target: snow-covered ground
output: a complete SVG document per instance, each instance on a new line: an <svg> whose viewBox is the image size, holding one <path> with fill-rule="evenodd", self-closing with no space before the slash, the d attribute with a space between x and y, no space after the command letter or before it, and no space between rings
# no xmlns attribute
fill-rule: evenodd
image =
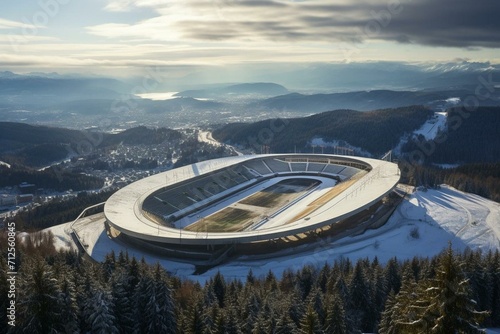
<svg viewBox="0 0 500 334"><path fill-rule="evenodd" d="M369 157L373 155L365 150L359 147L351 145L344 141L335 140L331 141L327 141L322 138L316 137L311 140L310 145L318 147L316 153L321 153L321 147L338 147L340 151L335 153L342 154L349 154L349 152L342 152L342 148L346 148L353 151L358 155Z"/></svg>
<svg viewBox="0 0 500 334"><path fill-rule="evenodd" d="M7 168L11 168L11 165L5 162L1 161L0 160L0 165L6 166Z"/></svg>
<svg viewBox="0 0 500 334"><path fill-rule="evenodd" d="M447 116L447 112L436 112L433 117L424 123L420 129L416 130L413 134L417 136L420 135L424 136L426 140L430 140L435 139L439 131L444 129L446 125Z"/></svg>
<svg viewBox="0 0 500 334"><path fill-rule="evenodd" d="M213 145L217 147L224 146L231 149L235 152L235 154L240 156L245 154L241 152L234 146L222 143L216 140L212 137L212 132L208 131L199 130L198 135L198 141L207 143Z"/></svg>
<svg viewBox="0 0 500 334"><path fill-rule="evenodd" d="M204 131L200 130L198 133L198 140L201 142L205 142L209 144L213 145L217 147L224 145L212 138L212 133L208 131Z"/></svg>
<svg viewBox="0 0 500 334"><path fill-rule="evenodd" d="M443 169L451 169L456 168L460 166L460 164L433 164L433 165Z"/></svg>
<svg viewBox="0 0 500 334"><path fill-rule="evenodd" d="M153 93L135 94L141 98L146 99L150 99L155 101L168 100L177 98L179 97L174 95L178 93L179 92L166 92L162 93Z"/></svg>
<svg viewBox="0 0 500 334"><path fill-rule="evenodd" d="M426 121L421 127L410 134L407 134L401 137L399 142L393 150L394 154L400 154L402 146L407 143L409 139L419 135L421 135L427 140L431 140L435 139L439 132L446 129L447 116L447 112L442 111L440 112L435 112L433 117Z"/></svg>
<svg viewBox="0 0 500 334"><path fill-rule="evenodd" d="M271 269L279 278L286 269L298 270L305 265L321 266L326 262L330 263L337 259L348 258L354 261L360 258L377 258L383 263L394 257L401 259L409 259L415 256L434 256L447 247L450 240L454 249L462 251L468 248L475 249L500 249L500 204L472 194L462 192L444 185L439 189L419 190L408 199L403 201L385 225L378 229L368 231L361 235L345 238L335 241L324 240L318 243L284 251L271 257L252 258L242 257L235 259L230 262L214 268L201 275L193 275L194 265L161 259L150 255L144 256L149 263L159 262L168 270L180 276L203 282L219 271L228 279L244 279L251 268L255 276L265 276ZM113 250L117 253L121 250L128 250L129 254L141 258L144 254L108 238L104 229L103 220L90 222L80 232L88 245L88 250L92 257L99 261L103 260L105 255ZM65 234L64 224L51 228L57 239L60 247L68 247L66 243L70 238L61 234Z"/></svg>

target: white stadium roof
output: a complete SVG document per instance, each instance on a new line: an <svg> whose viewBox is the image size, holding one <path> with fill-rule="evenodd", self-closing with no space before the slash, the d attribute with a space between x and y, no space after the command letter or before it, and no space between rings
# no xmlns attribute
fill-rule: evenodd
<svg viewBox="0 0 500 334"><path fill-rule="evenodd" d="M168 244L207 245L242 243L274 239L313 230L347 218L363 210L368 208L389 193L397 184L400 177L397 165L387 161L358 157L321 154L266 154L229 157L206 161L175 169L151 176L135 182L119 190L108 199L105 205L104 212L109 224L121 232L131 237ZM279 157L332 159L349 163L358 163L371 166L371 170L355 182L352 186L306 217L285 225L251 231L231 232L195 232L159 225L145 216L142 207L144 200L153 193L168 186L202 175L253 160Z"/></svg>

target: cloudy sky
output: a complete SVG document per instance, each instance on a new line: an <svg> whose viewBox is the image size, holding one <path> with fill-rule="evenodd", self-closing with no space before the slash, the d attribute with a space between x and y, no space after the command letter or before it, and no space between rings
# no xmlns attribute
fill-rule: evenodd
<svg viewBox="0 0 500 334"><path fill-rule="evenodd" d="M387 61L422 62L448 62L459 58L482 62L500 63L500 0L220 0L27 0L23 1L4 1L0 6L0 70L87 73L124 75L133 74L151 66L174 69L180 72L201 66L216 66L285 63L313 63Z"/></svg>

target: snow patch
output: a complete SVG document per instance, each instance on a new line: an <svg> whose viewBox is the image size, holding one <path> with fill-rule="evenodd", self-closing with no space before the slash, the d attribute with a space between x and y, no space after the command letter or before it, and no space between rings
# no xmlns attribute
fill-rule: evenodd
<svg viewBox="0 0 500 334"><path fill-rule="evenodd" d="M164 92L162 93L153 93L135 94L138 96L143 99L149 99L154 101L158 101L174 99L178 98L180 97L175 95L179 92Z"/></svg>
<svg viewBox="0 0 500 334"><path fill-rule="evenodd" d="M399 142L393 150L394 154L399 155L404 144L406 144L410 138L415 137L421 135L427 140L431 140L435 139L440 132L446 130L447 116L447 112L435 112L433 116L423 124L420 128L409 134L406 134L401 137Z"/></svg>
<svg viewBox="0 0 500 334"><path fill-rule="evenodd" d="M500 334L500 328L488 328L490 329L486 329L486 333L489 334Z"/></svg>
<svg viewBox="0 0 500 334"><path fill-rule="evenodd" d="M443 169L451 169L459 167L462 164L433 164L433 165Z"/></svg>
<svg viewBox="0 0 500 334"><path fill-rule="evenodd" d="M461 101L462 100L458 97L452 97L447 99L446 98L445 102L452 105L456 105L460 103Z"/></svg>
<svg viewBox="0 0 500 334"><path fill-rule="evenodd" d="M77 248L68 232L71 223L66 223L59 225L55 226L42 230L45 232L51 231L54 236L54 245L57 251L64 250L76 250Z"/></svg>
<svg viewBox="0 0 500 334"><path fill-rule="evenodd" d="M0 162L0 166L6 166L7 168L11 168L11 165L5 162L1 161Z"/></svg>
<svg viewBox="0 0 500 334"><path fill-rule="evenodd" d="M439 132L445 129L447 118L447 112L436 112L433 117L432 117L424 123L420 129L416 130L413 134L415 136L422 135L427 140L432 140L436 138Z"/></svg>
<svg viewBox="0 0 500 334"><path fill-rule="evenodd" d="M362 148L351 145L348 143L342 140L337 140L327 141L324 139L320 137L316 137L311 140L309 144L312 146L325 147L341 147L349 149L353 151L354 151L355 155L370 157L373 155L367 151L362 149ZM315 153L319 153L319 150ZM339 154L342 152L338 152Z"/></svg>

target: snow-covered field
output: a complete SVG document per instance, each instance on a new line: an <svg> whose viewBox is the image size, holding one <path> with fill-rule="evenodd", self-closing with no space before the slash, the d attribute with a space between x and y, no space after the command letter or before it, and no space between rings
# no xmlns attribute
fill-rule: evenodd
<svg viewBox="0 0 500 334"><path fill-rule="evenodd" d="M326 262L332 262L337 259L348 258L352 260L377 257L382 263L393 257L401 259L409 259L415 256L433 256L442 251L451 240L454 249L462 251L468 248L485 250L500 249L500 204L469 193L464 193L444 185L440 189L418 190L409 199L403 201L386 224L379 229L367 231L363 234L334 241L325 240L319 243L281 252L270 257L262 257L258 259L241 257L214 268L201 275L193 275L194 265L161 259L150 255L145 256L146 261L153 263L159 262L168 270L180 276L203 282L219 271L228 279L245 279L250 268L256 276L266 275L271 269L279 278L286 269L296 270L306 265L322 266ZM103 260L105 255L113 250L117 253L121 250L127 250L129 254L141 258L143 254L108 238L104 229L103 220L91 222L80 230L91 256L99 261ZM67 247L71 239L65 233L64 224L50 228L55 235L59 247Z"/></svg>

